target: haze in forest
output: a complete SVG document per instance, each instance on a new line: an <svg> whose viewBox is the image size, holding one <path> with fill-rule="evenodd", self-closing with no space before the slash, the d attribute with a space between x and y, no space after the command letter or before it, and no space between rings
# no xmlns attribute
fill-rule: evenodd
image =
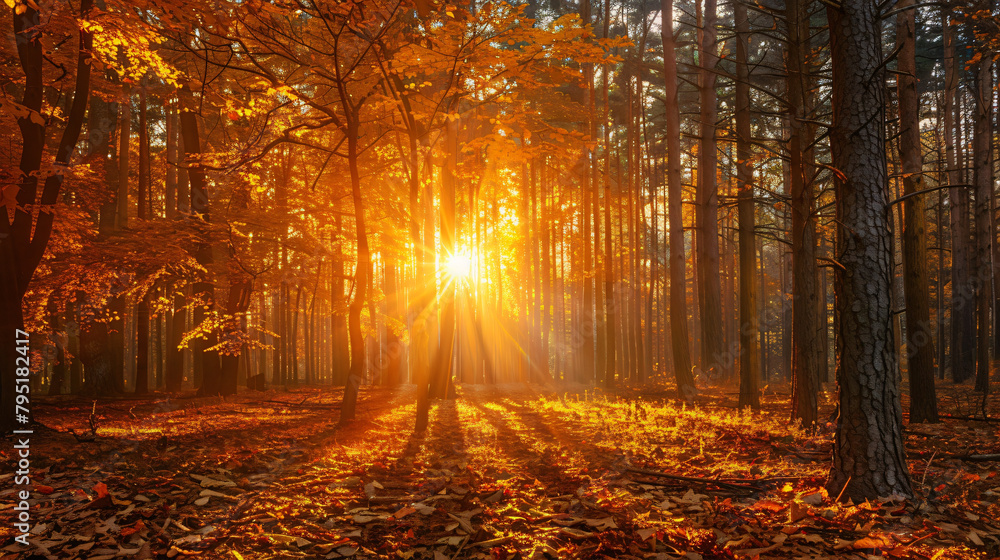
<svg viewBox="0 0 1000 560"><path fill-rule="evenodd" d="M476 391L541 391L567 406L571 395L629 403L661 398L686 408L719 404L788 423L829 445L824 500L914 499L925 494L906 445L908 431L947 420L994 421L990 367L1000 351L1000 269L995 176L997 15L993 2L742 0L584 0L443 2L430 0L153 2L8 0L3 25L0 172L6 214L0 222L0 419L5 433L39 423L46 407L93 401L90 432L100 403L242 398L263 402L300 390L335 400L326 418L337 431L359 425L359 394L388 394L417 438Z"/></svg>

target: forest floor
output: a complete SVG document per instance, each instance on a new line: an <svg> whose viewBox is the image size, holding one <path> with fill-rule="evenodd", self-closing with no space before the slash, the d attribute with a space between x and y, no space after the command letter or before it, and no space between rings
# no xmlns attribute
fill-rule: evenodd
<svg viewBox="0 0 1000 560"><path fill-rule="evenodd" d="M833 442L828 426L811 436L787 421L787 394L767 394L763 412L754 415L735 411L736 394L701 398L695 407L672 404L667 389L622 389L613 396L580 387L560 394L526 386L466 387L458 388L458 399L433 406L428 433L413 436L414 389L363 388L356 423L336 429L341 390L318 388L243 393L230 399L155 396L93 402L77 398L48 399L34 409L40 423L31 439L32 543L27 549L14 542L13 441L0 441L0 554L4 559L25 558L269 558L512 559L579 558L702 559L725 558L994 558L1000 556L1000 480L997 462L966 460L960 456L1000 453L1000 423L951 419L935 425L907 426L906 439L915 499L842 505L822 490ZM943 412L970 414L976 405L970 387L942 387ZM822 418L831 415L831 395L823 395ZM989 411L1000 412L1000 402L994 396Z"/></svg>

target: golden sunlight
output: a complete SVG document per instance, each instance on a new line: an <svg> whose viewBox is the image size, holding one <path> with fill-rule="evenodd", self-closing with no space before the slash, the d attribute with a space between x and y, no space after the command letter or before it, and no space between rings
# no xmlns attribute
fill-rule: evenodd
<svg viewBox="0 0 1000 560"><path fill-rule="evenodd" d="M468 251L463 249L459 249L452 255L445 260L445 270L448 276L453 279L464 279L471 275L472 262L472 258Z"/></svg>

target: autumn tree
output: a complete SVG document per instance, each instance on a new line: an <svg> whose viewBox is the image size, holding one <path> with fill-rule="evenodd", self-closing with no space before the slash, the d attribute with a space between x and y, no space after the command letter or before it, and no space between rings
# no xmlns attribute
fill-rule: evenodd
<svg viewBox="0 0 1000 560"><path fill-rule="evenodd" d="M21 150L18 167L20 174L15 192L10 196L4 192L4 215L0 221L0 334L0 358L7 364L14 364L18 356L17 341L27 338L17 333L25 328L21 304L32 278L44 255L56 217L53 206L57 203L86 116L91 76L91 51L93 39L87 25L93 5L92 0L82 0L79 11L79 25L73 96L54 158L44 161L48 119L43 110L45 79L43 65L43 52L50 39L41 25L42 17L39 6L18 2L13 5L14 35L24 83L21 103L5 102L6 118L16 119L21 136ZM15 417L15 368L5 364L0 379L0 404L5 411L0 419L0 430L7 432L25 421Z"/></svg>

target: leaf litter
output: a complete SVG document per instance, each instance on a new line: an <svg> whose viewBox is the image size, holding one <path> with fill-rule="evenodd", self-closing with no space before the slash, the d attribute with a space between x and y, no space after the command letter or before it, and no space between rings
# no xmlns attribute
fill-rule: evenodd
<svg viewBox="0 0 1000 560"><path fill-rule="evenodd" d="M993 558L1000 554L1000 479L995 462L956 460L964 454L1000 452L996 426L960 421L908 427L907 442L916 497L906 501L891 497L874 502L838 504L822 489L832 442L830 433L809 434L784 421L777 396L769 404L774 410L755 415L728 409L722 401L702 398L696 406L675 405L649 391L606 395L583 391L560 396L525 389L463 387L457 400L435 405L427 434L413 435L413 390L364 389L359 402L359 420L346 428L336 428L338 392L306 388L264 396L165 402L106 403L95 441L78 441L66 431L87 422L84 403L54 403L38 410L41 423L51 428L33 441L33 536L29 549L14 543L10 522L3 524L2 558L345 558L458 559L632 558L662 560L785 558ZM11 476L0 474L3 517L13 514ZM5 448L2 459L9 467L13 456Z"/></svg>

